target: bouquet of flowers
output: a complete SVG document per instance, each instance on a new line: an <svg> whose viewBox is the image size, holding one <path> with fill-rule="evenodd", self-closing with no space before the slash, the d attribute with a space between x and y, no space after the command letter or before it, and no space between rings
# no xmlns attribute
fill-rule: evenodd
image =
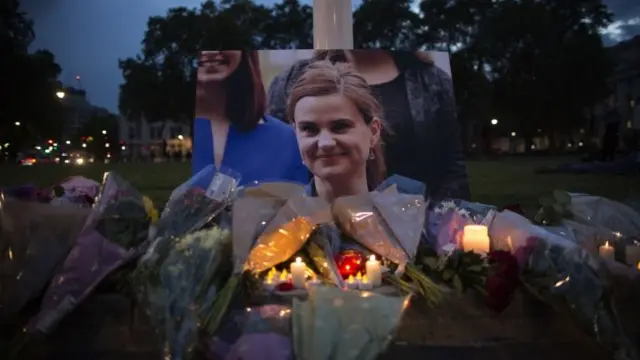
<svg viewBox="0 0 640 360"><path fill-rule="evenodd" d="M304 196L301 188L291 185L265 185L247 192L233 203L233 274L218 297L205 324L208 333L213 335L220 325L238 291L241 287L243 280L256 276L292 258L305 244L318 225L330 221L329 205L321 199ZM280 196L274 194L271 190L281 188L280 195L291 196L286 201Z"/></svg>
<svg viewBox="0 0 640 360"><path fill-rule="evenodd" d="M418 247L424 231L427 205L422 195L400 194L396 187L391 186L382 191L376 191L363 195L344 197L336 199L332 208L333 215L340 230L358 244L370 252L396 265L395 276L385 276L386 280L408 292L417 292L431 305L436 304L441 298L440 288L415 266L414 262ZM403 276L408 277L412 282L402 280Z"/></svg>
<svg viewBox="0 0 640 360"><path fill-rule="evenodd" d="M311 289L308 300L304 301L294 300L293 305L292 317L293 347L296 359L322 360L374 360L384 351L391 341L394 333L399 325L403 313L409 302L409 297L397 297L385 296L367 292L363 293L350 291L345 291L332 287L319 286Z"/></svg>
<svg viewBox="0 0 640 360"><path fill-rule="evenodd" d="M0 327L4 327L24 306L28 302L38 297L51 280L54 271L65 258L73 246L78 235L85 223L89 214L89 210L70 206L55 206L27 201L23 201L7 197L0 193L0 260L0 309Z"/></svg>
<svg viewBox="0 0 640 360"><path fill-rule="evenodd" d="M197 349L199 326L210 312L211 305L230 274L230 231L215 226L209 229L197 231L174 240L164 258L158 260L158 267L147 267L145 276L148 282L143 295L151 316L166 342L165 357L176 360L192 358Z"/></svg>
<svg viewBox="0 0 640 360"><path fill-rule="evenodd" d="M149 227L155 216L155 210L150 200L142 195L128 183L113 172L108 172L104 176L96 201L77 240L68 256L54 276L42 302L41 310L37 316L31 320L27 330L31 333L50 333L64 316L70 312L91 293L94 288L109 274L138 255L139 247L146 240Z"/></svg>
<svg viewBox="0 0 640 360"><path fill-rule="evenodd" d="M528 290L546 302L574 315L577 323L588 333L593 335L619 359L634 359L636 351L625 337L612 301L613 290L605 269L600 261L578 244L535 225L525 218L510 211L504 211L496 214L489 229L493 248L513 253L521 268L521 281Z"/></svg>
<svg viewBox="0 0 640 360"><path fill-rule="evenodd" d="M200 229L212 220L227 206L231 203L235 195L240 176L231 170L225 169L218 169L210 165L174 190L159 219L150 231L149 237L152 241L151 247L163 244L173 237L181 236ZM207 185L201 186L202 180L208 180Z"/></svg>

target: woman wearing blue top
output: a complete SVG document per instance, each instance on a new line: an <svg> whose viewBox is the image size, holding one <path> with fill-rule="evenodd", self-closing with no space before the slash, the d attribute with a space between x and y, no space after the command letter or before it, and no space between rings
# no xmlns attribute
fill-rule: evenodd
<svg viewBox="0 0 640 360"><path fill-rule="evenodd" d="M193 132L193 175L213 164L217 168L229 168L241 176L240 185L248 185L266 181L290 181L300 183L308 182L309 174L301 159L297 144L294 130L287 124L275 118L264 115L266 107L266 95L260 74L258 54L256 51L203 51L200 55L197 75L196 104L196 113ZM197 186L206 188L211 178L203 178Z"/></svg>

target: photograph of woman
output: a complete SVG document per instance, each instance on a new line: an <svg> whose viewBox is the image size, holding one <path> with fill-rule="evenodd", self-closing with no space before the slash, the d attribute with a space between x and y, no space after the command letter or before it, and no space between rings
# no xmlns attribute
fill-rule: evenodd
<svg viewBox="0 0 640 360"><path fill-rule="evenodd" d="M292 101L296 84L310 66L319 61L328 61L332 63L350 63L371 88L374 97L381 107L381 115L388 127L379 134L384 144L381 153L386 158L387 174L395 174L414 179L427 185L427 195L434 199L453 198L468 199L470 194L461 140L460 127L457 120L455 102L451 77L434 63L427 53L402 51L370 50L331 50L316 52L311 59L299 60L278 74L270 84L268 95L269 99L268 113L293 123L293 113L287 113L287 104ZM304 141L300 137L300 128L296 125L299 141Z"/></svg>
<svg viewBox="0 0 640 360"><path fill-rule="evenodd" d="M258 51L202 51L198 60L195 117L193 131L193 149L192 169L194 175L210 165L231 170L241 176L239 184L244 186L267 181L286 181L307 184L309 177L308 171L302 163L293 128L288 124L274 117L265 115L266 105L266 92L261 78ZM209 183L196 185L206 188ZM203 182L211 179L202 179Z"/></svg>

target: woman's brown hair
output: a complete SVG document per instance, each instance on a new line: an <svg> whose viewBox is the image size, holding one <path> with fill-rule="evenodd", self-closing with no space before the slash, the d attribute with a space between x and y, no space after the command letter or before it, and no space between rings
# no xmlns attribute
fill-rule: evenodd
<svg viewBox="0 0 640 360"><path fill-rule="evenodd" d="M374 119L378 119L382 122L382 110L365 79L348 64L344 63L333 64L329 61L315 61L309 66L294 85L288 100L286 111L287 118L295 122L294 113L295 107L302 98L339 94L344 96L352 102L359 110L366 124L370 125ZM373 157L367 160L366 169L367 179L370 187L374 188L386 178L386 168L381 139L372 148Z"/></svg>
<svg viewBox="0 0 640 360"><path fill-rule="evenodd" d="M248 131L254 129L263 117L266 110L266 93L260 70L259 55L257 51L253 50L242 50L241 60L235 71L225 80L226 92L226 111L229 121L238 126L241 130Z"/></svg>

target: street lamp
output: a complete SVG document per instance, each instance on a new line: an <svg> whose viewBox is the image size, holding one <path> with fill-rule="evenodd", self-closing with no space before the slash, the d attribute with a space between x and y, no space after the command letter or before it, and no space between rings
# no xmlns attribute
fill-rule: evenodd
<svg viewBox="0 0 640 360"><path fill-rule="evenodd" d="M57 93L56 91L56 95L59 99L63 99L64 98L66 94L62 91L58 91Z"/></svg>
<svg viewBox="0 0 640 360"><path fill-rule="evenodd" d="M102 134L105 135L107 134L107 131L106 130L102 130Z"/></svg>
<svg viewBox="0 0 640 360"><path fill-rule="evenodd" d="M496 119L492 119L491 122L492 125L496 125L498 124L498 120Z"/></svg>
<svg viewBox="0 0 640 360"><path fill-rule="evenodd" d="M511 136L514 137L516 136L516 132L511 132Z"/></svg>
<svg viewBox="0 0 640 360"><path fill-rule="evenodd" d="M19 126L22 124L19 122L15 122L15 124L14 122L15 126Z"/></svg>

